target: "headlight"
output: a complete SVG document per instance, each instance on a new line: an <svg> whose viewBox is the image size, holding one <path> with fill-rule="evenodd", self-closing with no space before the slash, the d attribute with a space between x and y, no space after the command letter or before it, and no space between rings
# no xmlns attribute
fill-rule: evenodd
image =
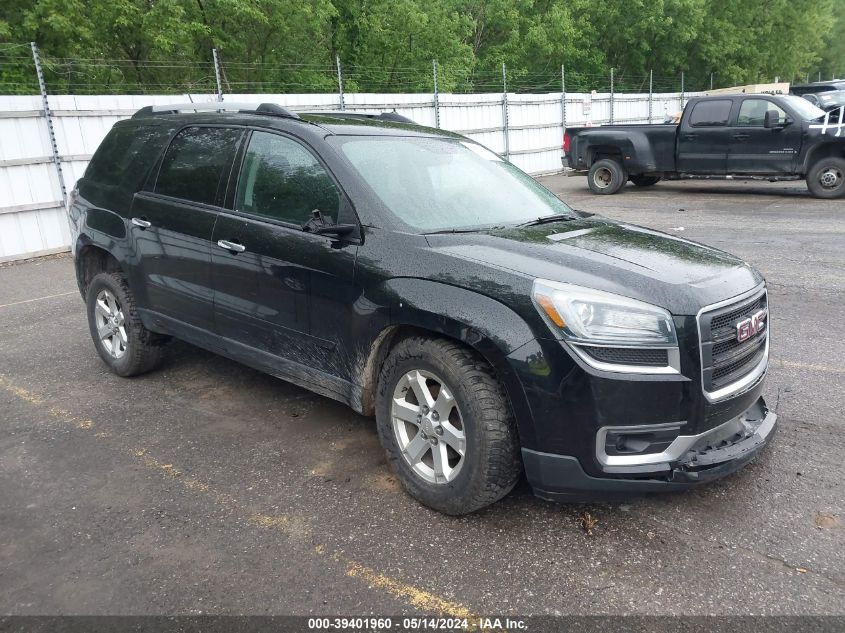
<svg viewBox="0 0 845 633"><path fill-rule="evenodd" d="M656 347L677 347L677 339L672 319L669 313L662 308L622 296L569 284L537 279L533 283L532 298L539 311L552 326L563 334L567 340L581 344Z"/></svg>

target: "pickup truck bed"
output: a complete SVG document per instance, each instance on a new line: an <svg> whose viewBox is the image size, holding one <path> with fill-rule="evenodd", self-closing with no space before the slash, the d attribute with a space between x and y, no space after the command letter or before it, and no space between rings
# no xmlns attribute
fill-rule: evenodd
<svg viewBox="0 0 845 633"><path fill-rule="evenodd" d="M629 165L636 156L637 165L633 166L639 173L662 172L676 172L675 149L678 124L629 124L610 126L567 128L567 132L570 136L570 151L566 154L581 159L569 164L574 169L588 169L596 157L607 155L620 155ZM583 151L579 152L579 146L583 145Z"/></svg>

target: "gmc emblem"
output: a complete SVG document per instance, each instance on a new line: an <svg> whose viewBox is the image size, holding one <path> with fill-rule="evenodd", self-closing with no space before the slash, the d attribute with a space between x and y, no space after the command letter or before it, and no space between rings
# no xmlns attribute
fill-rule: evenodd
<svg viewBox="0 0 845 633"><path fill-rule="evenodd" d="M766 310L761 310L736 324L737 334L736 338L738 342L743 342L747 340L765 329L766 325L765 321L766 317Z"/></svg>

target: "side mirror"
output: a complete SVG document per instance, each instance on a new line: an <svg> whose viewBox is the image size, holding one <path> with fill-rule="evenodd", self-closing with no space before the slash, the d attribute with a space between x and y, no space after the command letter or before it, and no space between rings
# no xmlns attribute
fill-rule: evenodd
<svg viewBox="0 0 845 633"><path fill-rule="evenodd" d="M357 230L357 225L353 224L333 224L317 227L313 231L314 233L322 235L333 235L339 237L349 235Z"/></svg>
<svg viewBox="0 0 845 633"><path fill-rule="evenodd" d="M764 117L764 127L770 129L774 129L782 127L780 123L780 116L778 111L774 110L767 110Z"/></svg>
<svg viewBox="0 0 845 633"><path fill-rule="evenodd" d="M352 235L358 232L358 225L349 223L335 224L330 216L325 216L317 209L312 210L312 216L302 227L303 231L321 235L333 236L337 238L346 237L359 237L356 235Z"/></svg>

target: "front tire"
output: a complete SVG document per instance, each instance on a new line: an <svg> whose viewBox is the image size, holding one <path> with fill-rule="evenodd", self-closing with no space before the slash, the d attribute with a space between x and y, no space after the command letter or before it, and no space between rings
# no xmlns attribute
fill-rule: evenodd
<svg viewBox="0 0 845 633"><path fill-rule="evenodd" d="M845 158L830 156L818 160L809 171L806 177L807 187L816 198L833 199L845 197Z"/></svg>
<svg viewBox="0 0 845 633"><path fill-rule="evenodd" d="M602 159L595 162L590 169L588 173L588 184L592 192L601 195L609 195L617 193L624 185L627 181L627 175L622 165L616 159Z"/></svg>
<svg viewBox="0 0 845 633"><path fill-rule="evenodd" d="M96 275L90 282L86 292L87 313L91 335L98 353L109 368L118 375L126 377L140 374L152 370L161 361L163 350L164 338L151 332L145 328L138 314L133 295L123 274L102 272Z"/></svg>
<svg viewBox="0 0 845 633"><path fill-rule="evenodd" d="M630 177L630 181L637 187L649 187L654 185L658 183L661 179L660 177L652 176L636 175Z"/></svg>
<svg viewBox="0 0 845 633"><path fill-rule="evenodd" d="M473 351L455 342L436 338L412 337L400 341L386 359L380 371L376 407L376 419L380 439L390 463L406 492L428 507L450 515L467 514L490 504L505 496L516 484L521 473L520 449L514 422L507 397L489 365Z"/></svg>

